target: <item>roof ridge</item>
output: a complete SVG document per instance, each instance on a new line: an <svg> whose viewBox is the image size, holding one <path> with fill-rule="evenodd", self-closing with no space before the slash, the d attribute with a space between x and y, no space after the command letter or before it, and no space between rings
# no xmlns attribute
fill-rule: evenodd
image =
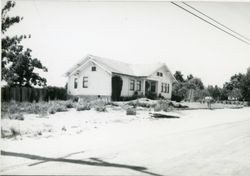
<svg viewBox="0 0 250 176"><path fill-rule="evenodd" d="M94 58L103 59L108 60L114 62L119 62L127 65L131 65L130 64L119 60L111 59L106 57L102 57L90 54L89 56L93 57Z"/></svg>

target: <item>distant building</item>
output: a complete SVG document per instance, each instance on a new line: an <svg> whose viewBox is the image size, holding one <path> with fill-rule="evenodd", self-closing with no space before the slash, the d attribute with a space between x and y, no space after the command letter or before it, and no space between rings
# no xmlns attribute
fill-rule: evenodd
<svg viewBox="0 0 250 176"><path fill-rule="evenodd" d="M113 100L117 100L121 97L130 97L136 95L143 95L154 94L157 96L162 96L170 100L172 91L172 83L176 81L174 77L168 68L165 63L160 63L147 65L139 64L129 64L105 58L90 55L85 56L81 61L66 72L66 76L68 77L68 82L67 86L69 94L77 96L83 96L98 97L96 96L106 97Z"/></svg>

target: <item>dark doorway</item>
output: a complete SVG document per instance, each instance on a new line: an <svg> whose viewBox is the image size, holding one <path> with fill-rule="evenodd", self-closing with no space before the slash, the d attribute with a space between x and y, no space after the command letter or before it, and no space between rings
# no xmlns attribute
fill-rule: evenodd
<svg viewBox="0 0 250 176"><path fill-rule="evenodd" d="M121 93L123 82L121 77L119 76L113 76L112 79L112 101L116 101L120 100Z"/></svg>

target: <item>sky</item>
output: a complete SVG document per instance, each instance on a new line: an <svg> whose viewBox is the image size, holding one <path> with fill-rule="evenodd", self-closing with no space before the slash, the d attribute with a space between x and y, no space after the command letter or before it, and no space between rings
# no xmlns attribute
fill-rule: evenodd
<svg viewBox="0 0 250 176"><path fill-rule="evenodd" d="M63 74L86 55L90 54L130 63L144 63L165 62L172 72L181 71L184 75L191 74L202 79L204 85L217 85L222 86L224 82L229 80L232 75L238 73L246 73L247 68L250 67L250 46L232 37L168 2L103 2L63 0L64 1L50 0L21 0L16 2L15 8L11 10L11 15L19 15L23 17L23 20L9 29L6 35L23 34L31 34L32 38L23 40L22 44L26 47L31 48L33 57L40 59L43 64L48 68L48 72L40 74L47 78L48 85L57 86L65 86L67 80ZM189 4L228 27L249 38L250 38L250 3L244 2L239 3L233 2L189 2ZM7 1L2 1L2 4Z"/></svg>

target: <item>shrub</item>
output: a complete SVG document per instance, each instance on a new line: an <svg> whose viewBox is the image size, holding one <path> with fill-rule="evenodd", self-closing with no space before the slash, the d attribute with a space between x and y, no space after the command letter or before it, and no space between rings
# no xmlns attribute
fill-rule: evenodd
<svg viewBox="0 0 250 176"><path fill-rule="evenodd" d="M55 114L56 112L55 108L51 107L48 109L49 114Z"/></svg>
<svg viewBox="0 0 250 176"><path fill-rule="evenodd" d="M154 100L157 99L157 94L154 92L150 92L152 91L148 92L145 94L147 98Z"/></svg>
<svg viewBox="0 0 250 176"><path fill-rule="evenodd" d="M24 120L23 114L10 114L9 117L10 119L15 120Z"/></svg>
<svg viewBox="0 0 250 176"><path fill-rule="evenodd" d="M136 108L128 108L126 111L126 115L136 115Z"/></svg>
<svg viewBox="0 0 250 176"><path fill-rule="evenodd" d="M166 112L173 110L173 108L174 104L172 102L165 100L158 100L156 105L154 107L154 111L158 112L162 110Z"/></svg>
<svg viewBox="0 0 250 176"><path fill-rule="evenodd" d="M112 102L107 102L106 105L109 105L118 107L119 105Z"/></svg>
<svg viewBox="0 0 250 176"><path fill-rule="evenodd" d="M66 106L65 106L61 104L56 104L55 108L56 110L56 112L63 112L67 111L67 110Z"/></svg>
<svg viewBox="0 0 250 176"><path fill-rule="evenodd" d="M66 108L68 108L69 109L74 107L74 105L73 101L66 101L65 104Z"/></svg>
<svg viewBox="0 0 250 176"><path fill-rule="evenodd" d="M135 98L137 97L129 96L121 96L119 99L119 101L129 101L137 99Z"/></svg>
<svg viewBox="0 0 250 176"><path fill-rule="evenodd" d="M78 104L76 108L77 111L81 111L90 110L91 109L90 104Z"/></svg>
<svg viewBox="0 0 250 176"><path fill-rule="evenodd" d="M20 106L17 105L19 104L15 103L17 102L11 101L8 108L8 112L11 113L11 114L20 112Z"/></svg>
<svg viewBox="0 0 250 176"><path fill-rule="evenodd" d="M20 130L19 130L12 126L13 127L7 127L9 128L4 127L6 128L1 127L1 137L3 138L7 138L14 137L18 135L21 135Z"/></svg>
<svg viewBox="0 0 250 176"><path fill-rule="evenodd" d="M93 107L94 107L96 111L101 112L106 112L107 110L105 105L107 104L105 102L101 100L96 100L98 101L92 101L91 103Z"/></svg>
<svg viewBox="0 0 250 176"><path fill-rule="evenodd" d="M20 130L16 129L15 127L11 127L11 129L10 127L11 137L14 137L18 135L21 135Z"/></svg>
<svg viewBox="0 0 250 176"><path fill-rule="evenodd" d="M158 103L154 106L154 111L157 112L161 111L162 109L161 105Z"/></svg>
<svg viewBox="0 0 250 176"><path fill-rule="evenodd" d="M107 110L105 106L98 106L94 108L96 109L95 110L99 112L107 112Z"/></svg>
<svg viewBox="0 0 250 176"><path fill-rule="evenodd" d="M151 100L144 98L146 99L142 98L140 99L136 99L138 100L131 101L128 103L127 104L134 107L144 107L148 108L154 105L156 103L151 101Z"/></svg>
<svg viewBox="0 0 250 176"><path fill-rule="evenodd" d="M250 106L250 101L248 101L247 104L247 106Z"/></svg>
<svg viewBox="0 0 250 176"><path fill-rule="evenodd" d="M64 125L61 130L63 131L67 131L66 127Z"/></svg>
<svg viewBox="0 0 250 176"><path fill-rule="evenodd" d="M66 112L67 110L66 105L63 104L58 102L53 102L48 109L48 112L51 114L55 114L57 112Z"/></svg>
<svg viewBox="0 0 250 176"><path fill-rule="evenodd" d="M79 97L71 95L68 95L68 99L69 99L73 102L78 102L79 98Z"/></svg>

